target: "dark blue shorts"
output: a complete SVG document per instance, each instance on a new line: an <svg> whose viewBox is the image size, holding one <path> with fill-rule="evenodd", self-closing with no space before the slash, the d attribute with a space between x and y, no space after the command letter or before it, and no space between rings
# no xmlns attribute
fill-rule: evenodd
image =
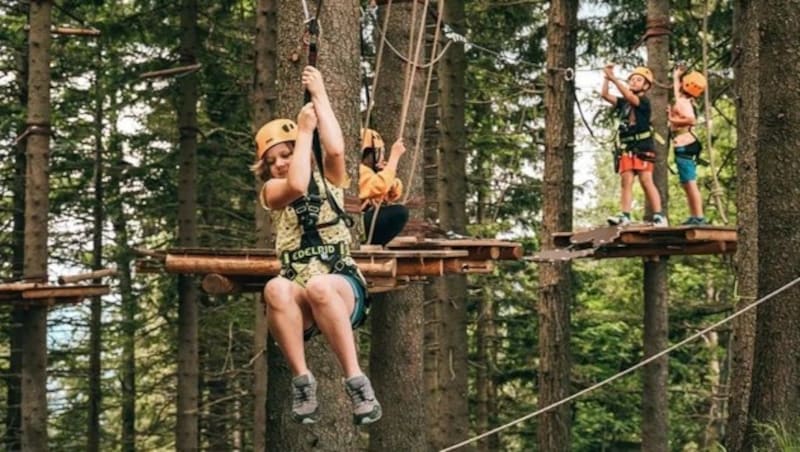
<svg viewBox="0 0 800 452"><path fill-rule="evenodd" d="M359 280L352 276L340 274L338 276L345 278L351 286L354 294L354 307L350 317L350 322L353 328L360 326L364 321L366 317L367 307L367 296L366 289ZM314 324L304 331L304 340L308 340L321 333L316 324Z"/></svg>

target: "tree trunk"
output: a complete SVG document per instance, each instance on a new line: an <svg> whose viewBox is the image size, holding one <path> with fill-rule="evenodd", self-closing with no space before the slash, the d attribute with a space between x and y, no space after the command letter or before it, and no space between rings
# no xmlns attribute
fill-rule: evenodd
<svg viewBox="0 0 800 452"><path fill-rule="evenodd" d="M253 121L252 130L253 134L264 124L274 117L276 104L277 39L278 33L277 12L278 4L277 0L258 0L256 15L255 58L256 62L252 95L253 101ZM268 330L265 306L262 295L258 294L254 299L253 355L255 359L253 363L253 449L257 452L266 451L267 399L267 380L268 376L267 357L267 342ZM255 205L256 231L256 246L262 248L272 246L270 217L257 200ZM255 184L256 193L260 193L261 183L256 177Z"/></svg>
<svg viewBox="0 0 800 452"><path fill-rule="evenodd" d="M318 336L305 344L308 363L318 382L318 396L322 421L312 426L302 426L292 422L289 415L291 401L290 372L275 342L268 339L269 375L267 401L267 450L284 451L322 450L327 451L353 450L357 448L358 438L351 416L352 408L343 386L341 369L324 338ZM354 0L345 0L334 3L324 3L320 18L322 33L319 43L318 61L334 111L344 133L346 149L358 149L359 141L359 35L355 32L359 26L359 3ZM278 97L276 117L295 118L304 101L300 80L301 71L307 64L307 51L300 45L303 28L303 14L301 2L279 2L278 7L278 46L277 89ZM346 157L348 170L352 180L357 180L357 152L348 152ZM309 5L312 14L317 12L311 1Z"/></svg>
<svg viewBox="0 0 800 452"><path fill-rule="evenodd" d="M477 405L475 409L476 413L476 432L483 433L493 427L492 422L497 419L496 404L496 388L494 382L494 376L496 372L496 345L497 336L495 322L495 304L490 293L485 289L480 291L479 309L477 323L477 351L476 392ZM483 452L497 451L500 447L499 434L481 440L477 445L477 449Z"/></svg>
<svg viewBox="0 0 800 452"><path fill-rule="evenodd" d="M103 269L103 228L105 217L104 206L105 202L103 180L103 145L102 141L103 133L103 92L101 81L102 50L98 43L95 76L95 147L93 180L94 188L93 223L93 270ZM91 299L90 331L89 384L88 443L87 449L92 452L99 452L101 435L100 416L102 405L101 368L102 346L102 314L101 297L97 296ZM97 280L92 283L99 284L103 281Z"/></svg>
<svg viewBox="0 0 800 452"><path fill-rule="evenodd" d="M206 389L207 393L205 398L208 408L203 411L203 421L204 427L202 431L205 438L204 447L211 451L220 451L231 450L231 445L228 420L229 408L232 408L232 403L226 400L226 396L234 395L231 391L233 385L229 383L228 377L224 375L213 375L205 378L202 386ZM207 352L203 353L203 361L206 371L205 375L217 373L223 368L225 359L225 351L222 345L226 342L217 341L207 341ZM230 378L231 383L235 380ZM215 345L209 342L215 342Z"/></svg>
<svg viewBox="0 0 800 452"><path fill-rule="evenodd" d="M383 419L371 428L369 451L397 450L424 450L426 446L424 419L425 411L423 396L424 385L422 356L423 326L423 289L416 284L403 290L374 297L371 315L371 332L370 369L377 396L383 407ZM411 196L422 194L422 158L418 158L416 167L412 167L417 125L425 111L422 102L426 71L417 69L405 126L401 122L406 66L399 58L390 52L386 52L375 92L380 94L376 99L373 125L387 139L387 147L401 134L408 151L400 162L398 175L407 184L406 189ZM418 23L423 15L422 4L396 3L391 6L391 14L385 38L408 56L409 44L417 45L418 24L410 41L409 34L413 23ZM423 209L410 209L410 219L423 219ZM409 185L409 176L413 171L416 175ZM384 7L381 16L387 13Z"/></svg>
<svg viewBox="0 0 800 452"><path fill-rule="evenodd" d="M430 294L425 297L434 302L426 304L426 309L435 309L435 317L425 316L428 328L434 328L435 347L425 357L434 361L430 371L434 373L433 378L425 378L429 383L427 406L429 427L428 443L432 448L439 449L464 440L469 434L469 421L468 394L467 279L462 275L449 275L432 282ZM426 192L426 199L437 200L439 224L443 229L466 235L466 184L465 78L466 62L463 43L453 43L438 67L438 104L440 154L436 160L436 147L426 147L426 155L433 155L436 169L436 188ZM454 32L465 34L464 1L445 0L443 7L443 22L451 26ZM436 55L441 49L433 49L432 55ZM427 104L436 103L429 98ZM428 119L427 124L436 124ZM420 71L420 77L427 71Z"/></svg>
<svg viewBox="0 0 800 452"><path fill-rule="evenodd" d="M648 451L665 452L669 451L668 418L668 358L664 356L646 366L642 372L643 383L642 414L642 443ZM666 348L668 344L668 269L666 259L644 261L644 355L648 357ZM662 86L672 86L668 83L669 63L669 35L650 36L647 42L648 66L653 72L657 82L648 93L651 103L651 122L656 132L663 137L667 137L666 108L668 104L668 90ZM669 24L669 0L648 0L647 19L648 24ZM661 196L662 212L667 215L668 209L667 163L656 164L652 177ZM656 162L668 162L668 147L655 141ZM648 214L652 213L652 206L647 206Z"/></svg>
<svg viewBox="0 0 800 452"><path fill-rule="evenodd" d="M197 286L194 276L181 274L178 278L179 308L178 321L178 370L176 448L181 451L193 451L198 449L198 385L199 371L198 348L198 326L199 310L197 300ZM178 247L193 247L197 245L197 200L196 185L197 163L197 118L198 85L196 73L189 73L178 80L179 97L178 120L180 139L179 152L178 211ZM181 29L180 60L181 65L191 65L197 62L196 54L198 49L197 34L197 0L182 0L180 24Z"/></svg>
<svg viewBox="0 0 800 452"><path fill-rule="evenodd" d="M794 37L800 23L800 10L794 0L769 0L759 4L758 28L762 31L758 59L758 87L777 87L791 83L791 89L760 89L756 140L758 243L758 296L764 296L797 278L797 270L800 266L800 222L796 212L800 210L800 197L796 196L800 171L797 149L800 144L800 115L794 106L800 101L796 80L788 81L786 75L800 72L800 57ZM800 286L796 285L758 308L753 369L753 384L750 400L750 427L768 423L780 424L789 431L796 430L800 424L800 336L797 326L800 321ZM774 449L777 445L765 439L760 439L751 431L748 437L748 446L755 445L767 450Z"/></svg>
<svg viewBox="0 0 800 452"><path fill-rule="evenodd" d="M554 0L550 5L548 16L547 47L547 67L545 95L545 138L546 142L543 193L542 249L554 248L552 233L572 230L574 139L573 83L566 79L564 69L574 69L576 61L577 20L578 0ZM549 263L540 265L539 274L540 290L537 310L539 317L539 388L538 407L542 408L568 396L570 392L570 315L572 283L571 265L567 263ZM540 415L537 426L537 441L541 451L566 451L570 449L570 405L563 405Z"/></svg>
<svg viewBox="0 0 800 452"><path fill-rule="evenodd" d="M758 40L757 3L746 0L736 0L734 4L734 80L736 91L737 178L736 182L738 219L737 248L735 259L738 284L738 291L735 306L737 310L753 302L758 295L758 231L756 145L758 126ZM742 451L747 428L752 372L756 312L751 310L734 320L729 349L730 358L728 416L724 443L727 451L734 452Z"/></svg>
<svg viewBox="0 0 800 452"><path fill-rule="evenodd" d="M46 281L48 260L47 243L48 237L49 187L50 103L50 34L52 2L43 0L30 2L28 103L27 122L30 133L27 139L27 153L24 258L24 278L33 281ZM24 313L23 328L21 403L22 421L22 450L48 451L47 412L47 306L32 306Z"/></svg>
<svg viewBox="0 0 800 452"><path fill-rule="evenodd" d="M109 196L108 211L114 234L115 254L113 258L118 272L118 288L121 306L121 358L120 371L121 401L121 451L132 452L136 450L136 401L137 397L136 378L136 360L135 345L137 329L137 319L138 305L133 293L131 266L133 258L128 239L127 220L123 195L120 190L121 182L126 179L124 172L126 165L123 159L122 146L116 127L116 98L111 94L110 101L110 113L109 123L111 127L108 144L109 158L111 162L109 174Z"/></svg>
<svg viewBox="0 0 800 452"><path fill-rule="evenodd" d="M25 312L21 306L13 306L11 310L9 329L9 368L6 380L7 390L4 445L8 451L18 451L21 447L21 390L22 350L25 334L23 326ZM23 137L14 148L14 176L12 189L13 193L12 274L14 280L22 279L24 272L25 225L25 194L26 154L27 140ZM18 71L16 76L20 86L18 94L20 105L26 107L28 103L28 50L26 42L17 56ZM20 3L20 15L27 16L28 3ZM22 135L25 131L22 125L18 128L18 136Z"/></svg>

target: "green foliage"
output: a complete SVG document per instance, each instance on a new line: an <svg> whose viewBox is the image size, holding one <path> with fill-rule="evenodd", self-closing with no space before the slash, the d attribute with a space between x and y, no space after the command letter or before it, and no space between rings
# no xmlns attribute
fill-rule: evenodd
<svg viewBox="0 0 800 452"><path fill-rule="evenodd" d="M788 426L783 423L774 422L776 423L757 424L755 428L761 443L764 447L754 449L757 451L770 451L791 452L800 450L800 425L796 422L793 426Z"/></svg>

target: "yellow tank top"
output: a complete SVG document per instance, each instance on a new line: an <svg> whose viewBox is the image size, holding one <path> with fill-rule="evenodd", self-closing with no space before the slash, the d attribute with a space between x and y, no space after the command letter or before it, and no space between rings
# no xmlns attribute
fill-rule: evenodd
<svg viewBox="0 0 800 452"><path fill-rule="evenodd" d="M272 221L276 228L276 251L279 258L284 251L293 251L300 247L302 235L302 227L299 223L298 217L293 208L289 206L282 209L270 211ZM344 251L342 257L344 263L355 266L355 263L350 254L350 246L352 242L351 234L344 221L339 221L333 225L318 230L324 244L332 244L343 243ZM304 287L311 277L330 273L328 266L316 257L312 257L308 263L296 263L292 265L297 274L294 281ZM313 176L319 188L322 203L317 224L323 224L336 219L336 213L328 201L320 172L314 171ZM328 182L328 186L332 195L340 207L344 205L344 188L335 186ZM359 274L364 281L363 276L359 270Z"/></svg>

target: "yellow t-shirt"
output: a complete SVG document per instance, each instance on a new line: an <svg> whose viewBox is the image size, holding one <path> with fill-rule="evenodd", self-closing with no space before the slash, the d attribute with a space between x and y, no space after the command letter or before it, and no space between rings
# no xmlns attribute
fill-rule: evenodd
<svg viewBox="0 0 800 452"><path fill-rule="evenodd" d="M299 223L297 215L291 205L279 210L270 210L271 217L276 229L276 250L279 257L286 251L293 251L300 247L302 235L302 227ZM340 220L333 225L318 230L323 243L328 244L343 243L344 252L342 258L345 264L356 266L355 262L350 255L350 247L352 240L350 232L344 221ZM331 273L331 269L317 257L312 257L308 263L296 263L292 265L298 276L293 280L304 287L311 277ZM317 224L323 224L334 220L337 215L328 200L320 173L314 170L313 177L317 184L322 203ZM344 187L338 187L328 182L328 186L332 195L340 207L344 205L344 188L349 184L349 180ZM359 275L364 282L363 276L359 270Z"/></svg>

